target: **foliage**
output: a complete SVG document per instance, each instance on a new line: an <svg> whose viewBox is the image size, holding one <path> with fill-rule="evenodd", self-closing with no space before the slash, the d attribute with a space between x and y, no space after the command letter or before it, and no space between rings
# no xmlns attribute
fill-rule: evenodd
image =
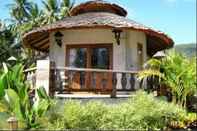
<svg viewBox="0 0 197 131"><path fill-rule="evenodd" d="M28 84L25 81L23 71L23 67L21 64L17 64L13 67L7 67L5 63L4 64L4 70L0 77L0 95L1 105L7 107L8 107L8 113L17 117L20 121L24 121L26 125L26 128L36 128L40 126L38 122L37 124L37 119L43 116L48 109L51 103L50 100L45 91L44 88L41 88L37 89L38 99L37 99L33 102L32 98L29 97L29 93L30 89Z"/></svg>
<svg viewBox="0 0 197 131"><path fill-rule="evenodd" d="M148 62L149 67L139 73L138 78L141 80L148 77L159 77L163 83L167 85L170 89L173 96L173 102L183 106L184 108L186 105L187 98L189 95L193 95L195 94L197 89L196 76L196 58L190 59L185 58L184 56L180 54L173 51L172 51L164 58L163 58L160 63L160 60L152 59L149 61Z"/></svg>
<svg viewBox="0 0 197 131"><path fill-rule="evenodd" d="M186 126L188 118L187 112L182 108L178 106L156 98L151 94L146 93L141 91L139 91L131 98L126 102L115 105L107 105L101 102L95 102L81 103L78 101L74 101L70 100L66 101L64 107L64 111L55 115L59 116L54 119L50 123L46 126L50 129L87 129L91 130L100 129L107 129L107 130L111 129L115 130L116 129L135 129L139 130L144 129L164 129L168 126L172 126L172 122L180 123ZM54 118L54 114L48 115L50 120L50 116ZM194 119L190 119L191 121L194 121ZM190 118L192 117L195 115L191 115ZM57 108L60 106L56 107Z"/></svg>

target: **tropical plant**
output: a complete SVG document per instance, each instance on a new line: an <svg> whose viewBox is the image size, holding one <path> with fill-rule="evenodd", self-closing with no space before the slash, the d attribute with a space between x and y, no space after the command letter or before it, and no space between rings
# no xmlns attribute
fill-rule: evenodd
<svg viewBox="0 0 197 131"><path fill-rule="evenodd" d="M187 97L190 95L194 95L194 92L195 94L197 89L196 74L196 58L192 59L188 59L181 54L172 51L164 58L161 61L156 59L152 59L147 62L148 68L140 72L139 71L138 77L141 81L145 78L152 77L158 77L161 81L161 83L163 83L169 87L172 94L173 100L173 102L183 106L184 108L186 105Z"/></svg>
<svg viewBox="0 0 197 131"><path fill-rule="evenodd" d="M28 83L25 82L25 77L23 73L23 67L21 64L17 64L13 67L8 67L4 62L4 69L1 76L0 77L0 96L1 104L5 105L8 109L8 113L17 117L20 121L24 121L25 125L26 123L26 128L30 129L31 128L37 128L41 125L37 122L38 119L44 115L50 106L51 102L44 89L44 88L41 87L36 90L38 97L35 101L29 96L30 89Z"/></svg>

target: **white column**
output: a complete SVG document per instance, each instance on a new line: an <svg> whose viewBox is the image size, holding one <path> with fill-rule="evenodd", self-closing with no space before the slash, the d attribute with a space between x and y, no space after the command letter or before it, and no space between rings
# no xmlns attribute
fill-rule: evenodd
<svg viewBox="0 0 197 131"><path fill-rule="evenodd" d="M50 61L48 60L38 60L37 63L36 79L36 88L43 87L45 88L47 94L49 95L50 91L49 93L50 90L49 89L50 84L49 86L50 82Z"/></svg>

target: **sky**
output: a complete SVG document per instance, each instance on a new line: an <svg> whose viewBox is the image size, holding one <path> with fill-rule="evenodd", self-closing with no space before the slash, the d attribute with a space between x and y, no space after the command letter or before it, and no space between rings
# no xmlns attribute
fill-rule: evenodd
<svg viewBox="0 0 197 131"><path fill-rule="evenodd" d="M145 25L164 32L170 36L175 42L175 44L194 43L196 43L196 28L197 30L196 23L196 2L197 0L104 0L109 2L118 4L123 7L128 11L128 15L127 17L131 19L141 23ZM9 9L7 5L8 5L14 1L12 0L0 0L0 19L6 19L10 17L9 14ZM77 4L87 1L88 0L75 0L76 5ZM31 1L37 2L41 7L41 0L33 0Z"/></svg>

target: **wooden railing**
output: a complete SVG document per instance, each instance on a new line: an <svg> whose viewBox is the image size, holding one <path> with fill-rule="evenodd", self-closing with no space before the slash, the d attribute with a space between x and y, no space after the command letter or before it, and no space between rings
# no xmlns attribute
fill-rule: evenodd
<svg viewBox="0 0 197 131"><path fill-rule="evenodd" d="M131 71L111 70L96 69L80 68L59 67L56 67L54 73L56 77L55 84L53 85L56 85L55 90L58 93L69 93L77 91L85 91L99 93L110 93L112 97L116 97L117 91L135 91L138 87L139 89L139 82L138 82L136 77L137 71Z"/></svg>

